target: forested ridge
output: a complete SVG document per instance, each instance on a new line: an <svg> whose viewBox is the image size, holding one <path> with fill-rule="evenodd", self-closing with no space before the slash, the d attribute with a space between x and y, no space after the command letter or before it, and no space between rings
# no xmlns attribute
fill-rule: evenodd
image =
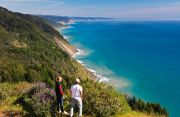
<svg viewBox="0 0 180 117"><path fill-rule="evenodd" d="M1 54L0 57L0 74L1 72L0 79L1 83L5 81L11 82L28 81L28 82L39 81L39 80L44 81L51 83L57 73L61 74L65 77L82 77L87 78L88 74L81 66L64 51L58 47L54 40L54 37L58 37L60 39L64 41L63 37L54 29L46 23L46 21L38 17L29 15L25 15L18 13L14 13L7 10L1 7L0 14L0 36L1 34L0 49Z"/></svg>

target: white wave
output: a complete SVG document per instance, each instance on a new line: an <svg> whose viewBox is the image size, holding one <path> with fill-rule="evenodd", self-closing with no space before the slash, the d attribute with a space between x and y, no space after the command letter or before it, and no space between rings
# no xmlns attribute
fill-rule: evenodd
<svg viewBox="0 0 180 117"><path fill-rule="evenodd" d="M102 76L99 80L99 83L103 82L107 82L106 83L110 81L110 79L106 77Z"/></svg>
<svg viewBox="0 0 180 117"><path fill-rule="evenodd" d="M67 36L63 35L63 38L68 40L70 38Z"/></svg>
<svg viewBox="0 0 180 117"><path fill-rule="evenodd" d="M69 27L61 27L60 26L59 31L61 31L68 28Z"/></svg>
<svg viewBox="0 0 180 117"><path fill-rule="evenodd" d="M88 68L87 69L95 75L97 72L95 70Z"/></svg>
<svg viewBox="0 0 180 117"><path fill-rule="evenodd" d="M96 70L88 68L86 68L96 76L99 83L104 82L109 82L110 80L110 79L102 75L98 74Z"/></svg>
<svg viewBox="0 0 180 117"><path fill-rule="evenodd" d="M71 29L76 27L69 26L66 28Z"/></svg>
<svg viewBox="0 0 180 117"><path fill-rule="evenodd" d="M85 52L79 49L77 49L78 53L77 51L73 56L74 58L78 56L84 55Z"/></svg>
<svg viewBox="0 0 180 117"><path fill-rule="evenodd" d="M83 64L84 62L80 60L77 60L78 63Z"/></svg>

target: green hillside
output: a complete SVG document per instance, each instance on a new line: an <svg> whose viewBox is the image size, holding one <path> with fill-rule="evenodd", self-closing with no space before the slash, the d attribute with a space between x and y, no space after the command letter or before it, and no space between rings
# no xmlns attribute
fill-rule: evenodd
<svg viewBox="0 0 180 117"><path fill-rule="evenodd" d="M55 41L55 36L59 40L67 43L63 38L56 30L51 27L42 19L38 17L16 13L13 13L1 7L0 12L0 41L0 54L1 52L0 59L0 81L3 82L7 81L10 82L29 81L27 82L40 81L38 80L44 81L50 83L52 82L54 78L56 73L60 73L63 77L72 78L77 77L86 79L90 76L84 69L81 65L80 65L68 55L65 51L58 47Z"/></svg>
<svg viewBox="0 0 180 117"><path fill-rule="evenodd" d="M129 98L127 98L122 94L118 92L112 87L106 84L98 83L93 80L95 77L81 65L70 56L77 50L67 42L55 29L48 25L47 21L36 16L29 15L11 12L4 8L0 7L0 116L36 116L40 117L49 116L54 116L55 106L55 97L53 88L54 86L54 81L56 74L61 75L64 79L63 84L65 88L65 93L67 96L65 100L65 109L69 109L70 92L68 90L74 81L75 78L80 78L82 81L82 85L84 89L84 107L83 111L84 115L90 116L103 117L108 117L131 112L131 106L133 110L147 113L151 113L157 115L162 115L167 114L165 110L161 111L163 109L157 110L152 106L152 113L144 109L150 108L144 104L145 108L137 108L142 106L138 101L134 101L135 105L130 103L129 102Z"/></svg>

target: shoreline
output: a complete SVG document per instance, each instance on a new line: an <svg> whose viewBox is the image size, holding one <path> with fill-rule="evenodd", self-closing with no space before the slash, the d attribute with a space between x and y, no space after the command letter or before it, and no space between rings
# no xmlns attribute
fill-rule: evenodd
<svg viewBox="0 0 180 117"><path fill-rule="evenodd" d="M76 57L79 57L84 55L86 53L84 51L74 46L70 43L69 43L71 47L72 45L76 50L72 55L71 53L71 57L75 59L76 61L77 62L83 66L81 67L85 67L83 68L92 75L92 78L90 79L92 79L99 82L99 83L104 82L108 83L110 80L110 79L102 75L97 73L97 71L91 68L89 68L85 65L83 61L77 59ZM64 26L66 27L61 27L58 31L60 32L64 30L64 29L75 28L70 26ZM68 39L69 41L68 36L69 35L63 35L62 33L60 34L64 37L62 38L69 42ZM71 23L67 24L69 25L76 23L75 22Z"/></svg>
<svg viewBox="0 0 180 117"><path fill-rule="evenodd" d="M96 80L100 83L101 82L109 82L110 79L104 76L97 73L97 71L91 68L87 67L83 61L77 59L76 57L84 55L85 53L83 50L76 48L78 52L75 53L72 57L85 68L85 69L96 77L95 80Z"/></svg>
<svg viewBox="0 0 180 117"><path fill-rule="evenodd" d="M71 26L70 25L72 24L68 24L68 26L62 27L56 30L63 36L63 37L68 43L71 46L75 49L77 50L73 52L74 53L70 55L73 59L81 65L90 75L90 77L91 79L96 81L100 83L107 83L109 85L116 87L118 91L120 89L127 93L126 91L125 91L128 87L128 89L132 86L132 82L127 79L120 76L113 75L111 78L107 77L106 75L102 73L97 73L99 72L92 67L88 67L88 63L86 63L78 59L79 56L80 58L84 56L86 56L86 55L88 52L87 53L81 49L80 49L77 47L76 47L70 43L68 37L71 37L71 35L64 35L63 32L64 29L75 28ZM128 95L129 94L133 93L131 92L132 91L128 92ZM110 71L106 71L106 69L103 71L108 72ZM100 67L102 66L98 66L96 67ZM73 24L76 22L71 23Z"/></svg>
<svg viewBox="0 0 180 117"><path fill-rule="evenodd" d="M78 59L79 56L80 58L84 56L86 56L86 52L81 49L80 49L76 47L70 43L69 44L73 46L77 51L72 55L71 56L75 61L82 65L82 66L90 75L90 77L91 79L100 83L107 83L109 85L114 87L118 90L125 91L123 92L129 94L127 95L132 95L132 94L131 90L130 92L126 92L125 90L130 88L132 86L132 82L128 80L125 78L117 76L108 77L104 76L106 75L102 73L98 73L98 71L91 67L88 67L88 63L86 63ZM70 40L64 37L68 37L71 35L63 35L61 32L61 34L65 40L66 39L69 42L68 40ZM62 30L66 29L68 28L64 28ZM110 72L105 70L104 70L106 72ZM102 66L98 66L96 67L100 67ZM118 79L119 78L121 79Z"/></svg>

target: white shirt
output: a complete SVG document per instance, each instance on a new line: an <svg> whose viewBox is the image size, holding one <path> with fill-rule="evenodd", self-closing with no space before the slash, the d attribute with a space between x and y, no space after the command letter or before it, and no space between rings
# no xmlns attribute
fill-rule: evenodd
<svg viewBox="0 0 180 117"><path fill-rule="evenodd" d="M78 84L71 86L71 88L72 98L79 99L81 99L81 95L83 91L82 87Z"/></svg>

